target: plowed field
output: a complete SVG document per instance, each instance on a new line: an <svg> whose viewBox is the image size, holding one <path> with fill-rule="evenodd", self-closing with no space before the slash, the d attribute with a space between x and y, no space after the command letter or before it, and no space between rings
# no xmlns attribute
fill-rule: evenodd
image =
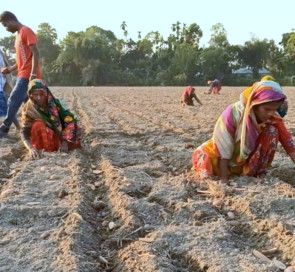
<svg viewBox="0 0 295 272"><path fill-rule="evenodd" d="M197 94L204 105L185 108L181 107L179 100L184 87L51 87L52 92L59 98L77 115L84 130L82 150L76 150L68 154L54 153L44 153L40 160L30 160L17 132L12 127L9 139L0 139L0 271L7 272L44 271L113 271L174 272L281 271L278 265L295 266L295 167L281 146L267 175L259 178L233 177L229 186L216 185L214 180L199 181L191 171L191 154L196 147L211 137L215 122L222 111L227 105L238 100L243 87L223 87L220 95L204 95L205 87L196 87ZM295 136L295 88L285 87L289 102L289 112L285 119L286 126ZM267 258L254 256L252 250L262 252Z"/></svg>

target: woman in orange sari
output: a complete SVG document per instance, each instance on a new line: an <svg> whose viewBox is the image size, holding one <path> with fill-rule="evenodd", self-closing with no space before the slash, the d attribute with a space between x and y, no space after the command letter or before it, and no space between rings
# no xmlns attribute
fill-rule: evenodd
<svg viewBox="0 0 295 272"><path fill-rule="evenodd" d="M35 159L40 157L39 151L43 150L49 152L59 151L64 152L81 147L80 141L81 131L80 127L77 124L77 120L72 113L63 106L62 105L59 100L54 97L45 83L45 82L39 79L35 79L29 82L28 95L29 99L23 108L22 113L22 128L21 133L24 144L29 151L32 158Z"/></svg>
<svg viewBox="0 0 295 272"><path fill-rule="evenodd" d="M193 97L201 106L202 104L201 102L196 95L195 90L195 88L191 86L187 86L183 93L181 97L181 102L182 106L194 106Z"/></svg>
<svg viewBox="0 0 295 272"><path fill-rule="evenodd" d="M240 96L240 101L228 106L223 112L217 121L213 133L213 137L195 150L192 157L193 168L201 179L206 178L212 175L218 175L222 182L227 183L229 174L257 176L266 172L267 167L269 167L274 157L278 141L280 141L285 150L295 164L295 146L291 134L288 132L278 111L285 101L286 97L283 93L279 84L271 80L266 80L254 83L252 87L246 89Z"/></svg>

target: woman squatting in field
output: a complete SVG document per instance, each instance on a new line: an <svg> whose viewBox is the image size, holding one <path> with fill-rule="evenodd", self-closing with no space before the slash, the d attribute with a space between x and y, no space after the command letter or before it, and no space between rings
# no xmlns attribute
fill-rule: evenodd
<svg viewBox="0 0 295 272"><path fill-rule="evenodd" d="M57 151L66 152L77 148L81 148L80 140L81 134L81 129L77 124L77 120L72 113L63 106L59 100L54 97L45 83L45 82L39 79L35 79L29 82L28 91L28 95L29 99L22 109L22 127L21 131L23 143L30 152L30 156L34 159L39 158L39 151L43 150L49 152Z"/></svg>
<svg viewBox="0 0 295 272"><path fill-rule="evenodd" d="M281 106L286 102L286 98L279 84L271 80L265 80L257 82L242 92L240 96L240 101L230 105L225 109L217 121L214 130L212 138L197 148L194 152L192 158L193 168L201 179L206 178L212 175L218 175L222 182L227 183L229 174L257 176L265 173L267 168L271 163L274 157L278 141L280 141L285 150L295 164L295 146L291 135L287 130L283 122L282 116L286 114L287 107L283 110ZM278 108L281 112L281 117L278 112Z"/></svg>
<svg viewBox="0 0 295 272"><path fill-rule="evenodd" d="M181 102L182 106L194 106L193 98L195 98L197 102L201 105L202 105L201 101L198 98L195 93L195 88L191 86L187 86L181 97Z"/></svg>
<svg viewBox="0 0 295 272"><path fill-rule="evenodd" d="M214 81L209 80L207 83L210 87L208 91L203 93L207 94L211 94L213 90L213 94L219 94L220 91L222 87L221 81L217 79L212 80Z"/></svg>

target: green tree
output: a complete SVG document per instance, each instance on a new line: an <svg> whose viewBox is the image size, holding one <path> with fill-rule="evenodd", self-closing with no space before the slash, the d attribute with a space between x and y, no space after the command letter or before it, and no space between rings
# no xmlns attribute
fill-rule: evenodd
<svg viewBox="0 0 295 272"><path fill-rule="evenodd" d="M293 58L291 59L295 59L295 32L291 33L290 34L290 35L287 41L286 46L286 52Z"/></svg>
<svg viewBox="0 0 295 272"><path fill-rule="evenodd" d="M59 54L60 47L57 43L57 34L55 29L51 27L48 23L41 23L38 27L36 34L38 39L38 47L40 54L41 64L43 77L47 82L51 84L56 80L56 76L53 69L54 68L54 64Z"/></svg>
<svg viewBox="0 0 295 272"><path fill-rule="evenodd" d="M221 23L216 23L218 24L213 25L211 29L211 37L209 43L210 47L219 47L224 48L230 45L229 44L227 37L227 33L224 27Z"/></svg>
<svg viewBox="0 0 295 272"><path fill-rule="evenodd" d="M43 60L44 61L49 63L53 61L57 58L59 51L59 46L57 43L57 34L55 29L51 27L48 23L43 23L38 26L38 28L36 33L38 40L38 48L40 52L40 55Z"/></svg>
<svg viewBox="0 0 295 272"><path fill-rule="evenodd" d="M136 43L131 40L127 41L129 50L125 52L121 55L120 62L120 68L124 75L123 80L123 85L150 85L152 80L154 71L152 57L153 59L154 52L153 50L154 42L152 38L153 37L150 33L143 38L144 39L139 39Z"/></svg>
<svg viewBox="0 0 295 272"><path fill-rule="evenodd" d="M59 55L55 64L56 72L61 74L59 78L60 82L67 85L104 85L116 82L118 58L119 54L117 50L118 46L117 40L113 32L104 30L96 26L88 27L85 32L77 32L79 33L69 32L68 35L60 42L61 50Z"/></svg>
<svg viewBox="0 0 295 272"><path fill-rule="evenodd" d="M266 67L268 57L271 51L272 42L270 42L266 39L262 40L259 40L255 38L253 38L249 41L245 42L245 44L241 49L240 53L240 58L243 65L251 68L253 73L253 79L255 80L259 80L259 69Z"/></svg>
<svg viewBox="0 0 295 272"><path fill-rule="evenodd" d="M123 21L121 25L121 28L123 31L125 39L127 39L128 36L127 25L125 21Z"/></svg>
<svg viewBox="0 0 295 272"><path fill-rule="evenodd" d="M295 71L295 32L293 31L294 32L286 33L282 34L282 40L279 44L283 46L283 50L278 50L275 61L276 61L277 68L275 76L279 81L281 84L288 85L294 85L295 83L295 75L294 77Z"/></svg>
<svg viewBox="0 0 295 272"><path fill-rule="evenodd" d="M196 80L195 76L196 72L196 60L199 53L199 41L203 34L200 28L197 24L192 24L187 27L184 23L181 28L180 22L176 22L178 23L172 25L172 29L173 33L168 36L167 40L163 42L163 46L158 50L156 63L158 64L157 68L156 82L161 84L168 85L176 85L193 84Z"/></svg>
<svg viewBox="0 0 295 272"><path fill-rule="evenodd" d="M198 84L204 84L208 79L212 79L217 78L221 80L225 83L228 83L232 72L232 68L229 64L231 60L231 53L227 48L216 47L212 47L205 48L200 52L199 57L197 61L197 70L196 72L198 76Z"/></svg>
<svg viewBox="0 0 295 272"><path fill-rule="evenodd" d="M187 27L189 28L185 28L184 31L185 39L186 43L190 44L197 48L198 48L201 37L202 39L203 33L200 27L200 26L195 23L192 24Z"/></svg>
<svg viewBox="0 0 295 272"><path fill-rule="evenodd" d="M2 49L4 53L7 57L11 63L15 63L14 57L15 51L14 45L15 39L15 35L10 35L9 37L5 37L1 39L0 40L0 46L2 46Z"/></svg>

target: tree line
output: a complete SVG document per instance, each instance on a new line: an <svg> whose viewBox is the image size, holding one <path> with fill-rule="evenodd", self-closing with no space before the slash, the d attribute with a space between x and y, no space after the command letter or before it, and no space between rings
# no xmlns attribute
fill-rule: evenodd
<svg viewBox="0 0 295 272"><path fill-rule="evenodd" d="M79 86L106 85L139 86L164 86L205 85L208 79L220 78L224 85L248 85L262 77L259 73L260 69L265 68L272 74L281 85L295 85L295 31L282 34L282 39L278 46L271 40L264 39L260 40L255 37L241 45L233 45L229 44L226 31L223 25L219 23L212 26L211 31L211 36L208 47L200 46L200 40L204 34L198 24L194 23L188 26L177 21L171 28L172 32L166 40L158 31L149 32L144 38L138 31L138 41L128 38L127 25L125 21L120 25L124 35L124 39L118 39L112 31L108 31L96 26L92 26L81 32L68 32L66 37L58 42L56 30L47 23L41 23L36 32L41 59L43 78L51 85ZM14 35L10 36L0 39L0 44L6 56L14 63ZM234 73L240 68L246 68L251 70L251 74L246 75Z"/></svg>

